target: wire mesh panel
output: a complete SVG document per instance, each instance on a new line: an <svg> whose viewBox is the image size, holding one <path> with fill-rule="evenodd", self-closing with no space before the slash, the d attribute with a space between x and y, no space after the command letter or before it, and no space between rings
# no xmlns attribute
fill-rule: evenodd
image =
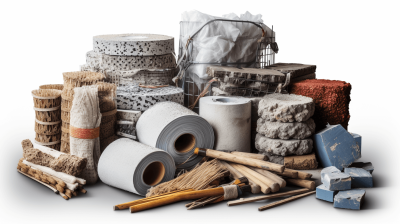
<svg viewBox="0 0 400 224"><path fill-rule="evenodd" d="M237 79L238 86L233 85L228 87L219 81L208 83L211 78L204 78L205 72L205 68L210 65L231 66L241 68L241 67L264 68L274 63L277 50L274 31L263 24L249 21L217 19L203 24L196 22L180 22L180 29L179 54L179 66L183 74L179 83L184 90L185 98L185 106L189 107L195 103L201 93L206 96L228 94L234 96L262 96L275 91L278 84L263 83L262 81L257 81L259 87L255 87L254 80ZM244 33L236 38L233 42L227 36L228 42L224 39L216 44L214 49L206 49L202 48L209 41L216 41L212 35L218 35L215 31L224 26L233 27L240 29L247 28L254 25L256 32L252 32ZM233 46L227 54L217 58L213 58L212 55L224 50L224 47L231 47L232 42ZM192 27L198 27L204 25L195 33ZM213 93L215 89L218 92L223 89L225 93ZM194 111L198 113L198 105L195 105ZM203 92L206 87L209 87L205 94ZM207 56L204 52L208 53L212 56ZM198 60L205 58L209 60Z"/></svg>

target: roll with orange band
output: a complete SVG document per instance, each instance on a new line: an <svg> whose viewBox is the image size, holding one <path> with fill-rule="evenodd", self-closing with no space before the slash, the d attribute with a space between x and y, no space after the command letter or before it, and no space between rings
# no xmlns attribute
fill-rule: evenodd
<svg viewBox="0 0 400 224"><path fill-rule="evenodd" d="M84 139L94 139L99 137L100 133L100 127L99 127L92 129L85 129L74 127L70 125L70 136L75 138Z"/></svg>

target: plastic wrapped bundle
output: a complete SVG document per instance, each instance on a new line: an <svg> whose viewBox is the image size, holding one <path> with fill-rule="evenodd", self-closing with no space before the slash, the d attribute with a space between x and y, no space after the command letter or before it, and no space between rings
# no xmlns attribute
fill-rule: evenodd
<svg viewBox="0 0 400 224"><path fill-rule="evenodd" d="M61 134L61 91L53 89L40 89L38 90L33 90L32 95L34 100L35 120L35 130L36 134L35 139L38 144L44 145L57 150L60 150Z"/></svg>
<svg viewBox="0 0 400 224"><path fill-rule="evenodd" d="M82 177L87 180L88 183L94 183L98 180L97 167L98 161L100 157L100 143L99 139L100 129L101 115L99 107L98 92L98 88L95 86L86 86L80 87L74 89L75 94L74 95L73 105L71 109L70 141L71 154L88 159L87 165L82 174Z"/></svg>

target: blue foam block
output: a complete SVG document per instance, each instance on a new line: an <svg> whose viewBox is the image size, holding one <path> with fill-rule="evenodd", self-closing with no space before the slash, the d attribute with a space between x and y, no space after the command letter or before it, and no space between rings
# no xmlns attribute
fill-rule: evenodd
<svg viewBox="0 0 400 224"><path fill-rule="evenodd" d="M344 171L346 174L350 175L351 179L351 187L354 188L372 188L373 186L373 182L372 175L367 171L361 168L345 168Z"/></svg>
<svg viewBox="0 0 400 224"><path fill-rule="evenodd" d="M366 191L365 190L357 189L352 189L354 190L342 191L341 191L337 194L336 195L334 199L334 207L337 208L360 210L360 208L364 200L365 195Z"/></svg>
<svg viewBox="0 0 400 224"><path fill-rule="evenodd" d="M316 188L316 198L319 199L324 200L330 202L334 202L334 196L339 192L337 191L331 191L328 189L322 184Z"/></svg>
<svg viewBox="0 0 400 224"><path fill-rule="evenodd" d="M371 174L373 173L374 169L374 167L371 162L356 162L352 163L349 167L361 168L367 171Z"/></svg>
<svg viewBox="0 0 400 224"><path fill-rule="evenodd" d="M353 162L361 157L361 151L359 146L353 136L348 132L340 125L329 125L324 129L317 133L313 137L314 142L314 146L316 153L317 157L322 167L336 166L340 171L345 167L347 167Z"/></svg>
<svg viewBox="0 0 400 224"><path fill-rule="evenodd" d="M325 187L329 190L333 191L338 190L346 190L351 189L351 179L350 175L341 172L340 170L333 166L329 167L327 167L321 170L321 181Z"/></svg>
<svg viewBox="0 0 400 224"><path fill-rule="evenodd" d="M362 136L358 134L354 133L351 133L351 134L359 147L360 151L361 149Z"/></svg>

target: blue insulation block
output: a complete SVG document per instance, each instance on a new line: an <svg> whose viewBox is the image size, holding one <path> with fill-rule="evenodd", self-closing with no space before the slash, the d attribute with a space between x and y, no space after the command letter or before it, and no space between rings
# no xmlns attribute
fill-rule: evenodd
<svg viewBox="0 0 400 224"><path fill-rule="evenodd" d="M341 191L337 194L336 195L334 199L334 207L337 208L360 210L360 208L364 200L366 191L365 190L357 189L352 189L354 190L342 191Z"/></svg>
<svg viewBox="0 0 400 224"><path fill-rule="evenodd" d="M359 147L360 151L361 149L362 136L358 134L354 133L351 133L351 134Z"/></svg>
<svg viewBox="0 0 400 224"><path fill-rule="evenodd" d="M345 168L344 171L346 174L350 175L351 179L351 187L354 188L372 188L373 186L373 182L372 175L367 171L361 168Z"/></svg>
<svg viewBox="0 0 400 224"><path fill-rule="evenodd" d="M321 170L321 181L326 188L331 191L340 190L347 190L351 189L351 178L348 174L340 172L340 170L333 166L329 167L328 167Z"/></svg>
<svg viewBox="0 0 400 224"><path fill-rule="evenodd" d="M336 166L339 170L343 170L344 167L348 167L353 162L361 157L361 150L359 146L353 136L348 132L340 125L329 125L324 129L317 133L313 136L314 146L318 160L323 167Z"/></svg>
<svg viewBox="0 0 400 224"><path fill-rule="evenodd" d="M332 191L328 190L323 184L316 188L316 198L322 200L324 200L330 202L334 202L334 196L339 192L337 191Z"/></svg>
<svg viewBox="0 0 400 224"><path fill-rule="evenodd" d="M361 168L369 172L371 173L369 174L372 174L374 170L374 167L371 162L355 162L353 163L348 167Z"/></svg>

